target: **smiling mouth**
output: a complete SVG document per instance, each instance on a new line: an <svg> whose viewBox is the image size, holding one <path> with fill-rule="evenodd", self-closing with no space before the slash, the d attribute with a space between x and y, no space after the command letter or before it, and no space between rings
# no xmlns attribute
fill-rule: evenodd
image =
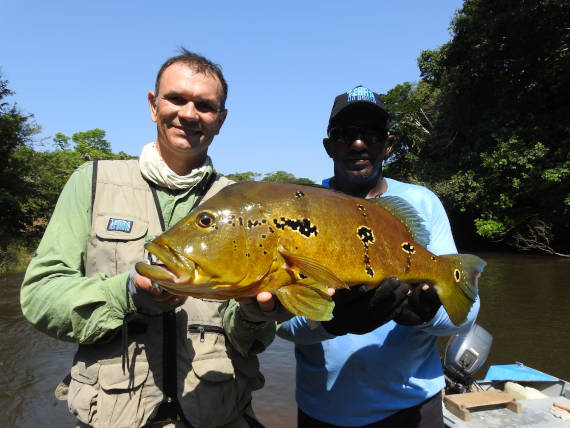
<svg viewBox="0 0 570 428"><path fill-rule="evenodd" d="M365 158L348 158L350 159L346 159L345 164L350 167L358 167L363 168L370 164L370 160Z"/></svg>
<svg viewBox="0 0 570 428"><path fill-rule="evenodd" d="M186 128L182 127L175 127L177 126L173 127L180 133L186 135L201 135L202 133L203 132L199 129Z"/></svg>

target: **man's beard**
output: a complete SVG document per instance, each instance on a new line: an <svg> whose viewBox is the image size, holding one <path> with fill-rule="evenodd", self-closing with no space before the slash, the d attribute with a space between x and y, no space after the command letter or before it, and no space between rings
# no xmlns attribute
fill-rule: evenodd
<svg viewBox="0 0 570 428"><path fill-rule="evenodd" d="M372 187L375 186L382 173L382 163L376 164L372 172L367 174L359 174L358 171L352 174L348 173L346 169L341 162L334 161L334 166L335 178L348 184L352 187L362 189L366 188L367 190Z"/></svg>

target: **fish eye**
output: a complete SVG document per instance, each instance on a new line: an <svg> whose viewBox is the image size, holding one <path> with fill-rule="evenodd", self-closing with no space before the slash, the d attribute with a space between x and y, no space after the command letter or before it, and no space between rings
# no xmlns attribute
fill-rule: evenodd
<svg viewBox="0 0 570 428"><path fill-rule="evenodd" d="M206 212L201 212L203 213L198 214L196 221L197 224L201 227L206 228L211 226L214 224L215 220L214 216L210 213Z"/></svg>

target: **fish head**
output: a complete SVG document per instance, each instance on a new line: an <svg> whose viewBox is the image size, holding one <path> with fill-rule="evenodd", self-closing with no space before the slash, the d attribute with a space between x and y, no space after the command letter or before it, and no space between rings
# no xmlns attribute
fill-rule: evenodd
<svg viewBox="0 0 570 428"><path fill-rule="evenodd" d="M168 291L177 294L204 296L215 295L218 290L238 284L246 275L248 266L242 262L240 248L244 248L246 236L243 229L235 226L235 217L229 209L204 208L198 207L173 227L145 245L153 263L137 263L136 268L138 273L151 279Z"/></svg>
<svg viewBox="0 0 570 428"><path fill-rule="evenodd" d="M268 272L275 258L277 235L269 223L270 214L261 197L253 194L251 185L243 183L228 186L193 210L173 227L145 245L153 263L137 263L136 268L138 273L149 278L171 293L198 297L227 298L254 294L255 286Z"/></svg>

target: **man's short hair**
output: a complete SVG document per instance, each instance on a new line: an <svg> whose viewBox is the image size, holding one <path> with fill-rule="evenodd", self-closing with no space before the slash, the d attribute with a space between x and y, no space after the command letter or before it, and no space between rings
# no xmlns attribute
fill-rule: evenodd
<svg viewBox="0 0 570 428"><path fill-rule="evenodd" d="M221 109L225 109L225 103L227 98L228 86L221 69L221 66L212 62L204 57L182 47L180 48L181 54L176 56L171 57L164 62L158 72L155 84L155 97L158 98L160 87L160 79L165 69L176 63L183 63L193 70L194 72L209 75L215 77L220 81L222 88L222 103L220 107Z"/></svg>

